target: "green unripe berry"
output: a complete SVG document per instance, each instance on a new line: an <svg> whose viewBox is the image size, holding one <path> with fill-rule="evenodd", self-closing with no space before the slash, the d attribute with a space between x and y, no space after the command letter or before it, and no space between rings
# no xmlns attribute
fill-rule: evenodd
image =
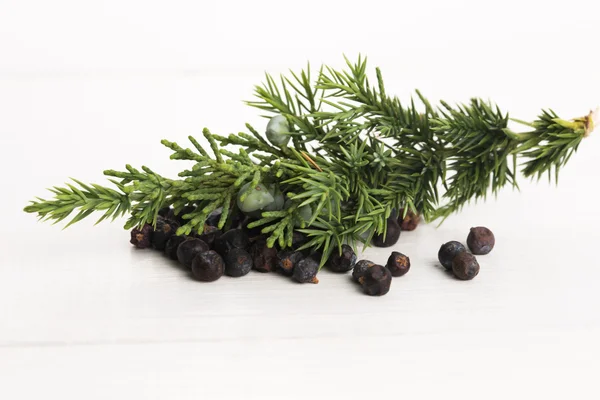
<svg viewBox="0 0 600 400"><path fill-rule="evenodd" d="M274 200L273 202L269 204L264 207L263 211L279 211L283 209L285 200L284 196L277 186L273 185L269 189L270 194L273 196Z"/></svg>
<svg viewBox="0 0 600 400"><path fill-rule="evenodd" d="M299 208L298 209L298 213L299 217L296 221L295 226L298 227L301 225L301 221L298 219L302 219L306 224L310 221L313 216L313 211L310 205L306 205ZM292 202L288 199L285 203L284 208L287 209L291 206Z"/></svg>
<svg viewBox="0 0 600 400"><path fill-rule="evenodd" d="M269 192L264 184L259 184L249 193L245 197L244 201L241 201L242 194L246 192L250 186L249 182L242 187L238 193L237 199L237 203L238 207L242 212L247 213L254 211L263 209L266 206L274 201L273 195Z"/></svg>
<svg viewBox="0 0 600 400"><path fill-rule="evenodd" d="M281 147L282 146L286 146L290 139L290 134L289 136L290 128L289 123L285 117L281 115L276 115L270 119L267 125L266 131L266 135L268 139L273 145Z"/></svg>

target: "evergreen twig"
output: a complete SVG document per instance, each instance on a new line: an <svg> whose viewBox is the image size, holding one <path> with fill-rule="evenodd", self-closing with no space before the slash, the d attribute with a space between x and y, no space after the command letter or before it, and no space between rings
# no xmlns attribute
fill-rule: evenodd
<svg viewBox="0 0 600 400"><path fill-rule="evenodd" d="M242 201L258 183L276 186L288 199L284 210L263 212L249 227L260 227L269 245L291 246L294 229L307 234L310 240L304 247L323 251L322 265L333 251L344 243L369 242L373 235L385 233L387 219L394 209L404 208L423 215L426 220L445 218L468 203L496 192L508 184L516 186L519 168L526 177L558 176L583 139L591 133L599 116L593 113L571 120L560 119L552 110L544 110L534 122L512 119L493 104L477 99L454 106L442 101L440 107L433 107L418 90L416 100L404 103L387 93L381 71L376 68L374 83L367 76L367 59L360 56L355 64L347 59L344 71L321 66L314 77L310 68L276 79L267 73L265 84L255 87L256 100L246 103L272 115L283 115L290 124L291 145L275 146L248 123L245 132L224 136L216 135L205 129L203 134L210 148L208 152L194 137L189 137L193 150L163 139L162 144L172 151L171 159L193 161L193 168L180 172L179 179L166 179L144 166L141 171L128 165L125 172L105 170L116 189L80 182L50 189L54 196L52 200L36 199L24 209L56 224L76 212L67 227L97 211L102 213L98 222L130 214L125 228L155 223L161 207L172 206L177 214L192 204L194 209L182 216L186 222L176 233L187 234L202 232L208 214L219 208L224 211L218 227L227 227L236 212L236 198ZM507 127L510 120L519 122L530 130L516 133ZM308 219L300 212L303 208L312 210ZM247 189L240 193L241 187L248 183Z"/></svg>

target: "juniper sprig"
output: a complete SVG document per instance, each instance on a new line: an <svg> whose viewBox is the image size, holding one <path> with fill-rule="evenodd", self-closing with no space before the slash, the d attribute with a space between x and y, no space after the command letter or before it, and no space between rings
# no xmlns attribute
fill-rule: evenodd
<svg viewBox="0 0 600 400"><path fill-rule="evenodd" d="M38 198L25 208L25 212L36 213L43 220L61 221L76 213L67 226L83 219L96 211L101 213L100 221L130 214L124 228L138 227L146 223L155 224L160 208L172 206L177 214L186 210L178 234L202 233L208 215L218 209L222 210L218 228L226 228L238 212L237 201L247 201L251 192L261 184L286 195L285 207L273 210L263 210L249 228L261 227L269 246L291 247L294 229L307 234L310 241L302 247L322 251L322 266L334 249L341 251L342 244L364 242L367 246L374 235L385 234L387 219L395 208L420 214L428 221L447 217L468 203L496 192L508 184L516 187L519 170L526 177L539 178L545 174L555 178L586 136L590 134L599 116L597 112L571 120L560 119L552 110L543 110L537 120L527 123L512 119L495 105L479 99L453 106L443 101L439 107L432 106L420 92L406 104L386 92L381 71L376 67L374 82L367 75L367 59L360 56L355 64L346 59L347 67L341 71L322 65L313 81L310 65L304 70L276 79L267 73L265 83L255 88L256 99L246 103L267 113L264 117L283 116L287 120L290 140L270 141L247 123L245 132L223 136L204 130L203 135L211 149L206 149L193 137L189 137L191 149L163 139L162 144L172 151L171 159L193 161L193 167L180 173L177 179L168 179L143 166L141 171L128 165L125 172L105 171L114 188L80 182L50 189L54 196L50 201ZM515 132L507 127L510 121L518 121L529 128L524 132Z"/></svg>

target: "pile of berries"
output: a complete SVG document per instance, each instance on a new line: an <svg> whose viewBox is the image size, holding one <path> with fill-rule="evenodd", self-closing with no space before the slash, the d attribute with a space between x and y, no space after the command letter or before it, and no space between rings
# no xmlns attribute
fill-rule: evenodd
<svg viewBox="0 0 600 400"><path fill-rule="evenodd" d="M199 281L212 282L224 275L235 277L245 276L253 269L260 272L278 272L300 283L317 283L321 253L299 249L307 242L307 237L299 232L294 232L292 247L286 249L270 248L259 229L247 227L253 220L253 216L232 217L230 230L223 232L216 227L221 217L220 211L209 215L202 233L188 236L177 236L176 231L185 221L180 217L192 210L184 210L176 216L171 208L164 208L159 214L155 230L150 224L131 231L130 243L139 248L153 248L164 252L167 257L177 261ZM368 260L357 260L357 256L350 245L343 244L340 252L334 251L325 266L334 273L347 273L352 271L352 280L358 283L367 295L380 296L389 293L392 277L401 277L410 270L410 257L396 251L392 252L385 264L381 265ZM494 236L487 228L473 228L467 240L471 253L467 252L465 246L457 242L450 242L443 245L439 252L438 257L443 266L454 273L460 279L472 279L479 271L479 265L473 254L488 254L494 246ZM405 218L393 216L389 219L385 237L374 238L373 243L382 247L389 247L397 242L401 230L414 230L419 222L419 217L408 212Z"/></svg>
<svg viewBox="0 0 600 400"><path fill-rule="evenodd" d="M479 274L480 267L475 255L485 255L491 252L495 244L495 238L492 232L488 228L482 227L476 227L471 229L467 239L467 245L471 253L468 252L466 248L462 243L455 241L451 241L442 245L438 253L438 259L442 265L447 271L451 271L458 279L465 280L470 280Z"/></svg>
<svg viewBox="0 0 600 400"><path fill-rule="evenodd" d="M254 229L247 228L251 220L248 216L243 222L239 218L232 220L232 228L223 232L216 227L220 218L220 212L213 213L208 219L202 234L183 236L176 235L176 231L184 221L178 216L174 214L172 209L167 208L160 211L155 229L147 223L142 229L132 229L130 243L139 248L153 248L164 252L167 257L178 262L192 273L193 277L199 281L212 282L224 275L239 277L246 275L253 269L260 272L271 272L278 271L302 283L318 283L317 275L321 254L297 250L307 241L305 236L298 232L294 233L293 248L280 251L275 247L269 248L264 237ZM179 215L191 212L184 209Z"/></svg>
<svg viewBox="0 0 600 400"><path fill-rule="evenodd" d="M208 218L203 233L189 236L177 236L176 232L180 225L184 223L180 216L191 211L186 209L177 216L171 208L164 208L159 214L155 230L149 223L140 229L132 229L130 243L139 248L152 248L162 251L169 258L177 261L199 281L212 282L224 275L239 277L246 275L253 269L260 272L278 272L301 283L318 283L317 274L322 253L298 249L307 242L306 236L299 232L294 232L292 248L280 250L276 247L269 248L265 238L258 230L247 228L253 218L247 216L242 222L239 218L232 220L232 228L224 232L216 228L221 215L217 211ZM353 271L352 278L361 285L366 294L374 296L384 295L389 291L392 277L402 276L410 269L410 261L408 257L398 252L393 252L384 267L367 260L357 261L357 257L351 246L343 245L341 253L334 252L326 264L327 268L336 273L345 273Z"/></svg>

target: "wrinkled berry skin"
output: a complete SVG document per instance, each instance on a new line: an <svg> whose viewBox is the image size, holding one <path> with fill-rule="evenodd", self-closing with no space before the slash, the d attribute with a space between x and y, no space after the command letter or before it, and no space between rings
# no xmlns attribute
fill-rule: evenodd
<svg viewBox="0 0 600 400"><path fill-rule="evenodd" d="M176 222L167 220L161 217L160 216L157 220L156 228L152 236L152 245L155 249L160 250L164 250L167 242L175 233L179 227L179 226Z"/></svg>
<svg viewBox="0 0 600 400"><path fill-rule="evenodd" d="M245 275L249 273L252 268L253 264L251 256L246 250L242 249L235 248L230 250L224 260L225 262L225 272L228 276L235 277L240 277Z"/></svg>
<svg viewBox="0 0 600 400"><path fill-rule="evenodd" d="M405 275L409 271L410 267L410 261L409 257L399 252L393 251L387 261L386 268L389 269L393 277L399 277Z"/></svg>
<svg viewBox="0 0 600 400"><path fill-rule="evenodd" d="M379 265L375 265L368 268L367 269L364 274L359 280L364 292L368 295L373 296L381 296L388 293L391 285L392 277L391 272L386 267Z"/></svg>
<svg viewBox="0 0 600 400"><path fill-rule="evenodd" d="M141 229L135 228L131 231L131 236L130 243L134 245L134 246L138 248L143 249L151 247L152 238L154 229L151 224L145 224Z"/></svg>
<svg viewBox="0 0 600 400"><path fill-rule="evenodd" d="M192 266L192 274L198 281L211 282L216 280L223 276L225 269L225 264L223 258L213 250L210 250L199 254L193 259Z"/></svg>
<svg viewBox="0 0 600 400"><path fill-rule="evenodd" d="M375 235L372 241L373 245L377 247L388 247L392 246L397 243L401 232L401 228L396 219L390 218L387 221L387 230L385 240L383 234L379 235Z"/></svg>
<svg viewBox="0 0 600 400"><path fill-rule="evenodd" d="M446 270L451 271L452 269L452 263L456 255L462 252L465 252L466 250L465 246L459 242L455 241L451 241L442 245L439 250L438 255L438 260Z"/></svg>
<svg viewBox="0 0 600 400"><path fill-rule="evenodd" d="M265 240L261 239L256 242L252 245L250 253L251 253L254 266L254 269L260 272L272 272L276 270L277 264L277 250L275 247L269 248Z"/></svg>
<svg viewBox="0 0 600 400"><path fill-rule="evenodd" d="M329 269L334 272L343 273L347 272L352 270L357 260L357 257L351 246L344 244L342 246L342 253L340 254L337 249L333 251L332 255L330 257L328 264Z"/></svg>
<svg viewBox="0 0 600 400"><path fill-rule="evenodd" d="M180 244L187 240L187 237L183 236L180 236L174 235L170 237L165 246L165 250L164 251L166 256L173 260L177 260L177 251L179 247Z"/></svg>
<svg viewBox="0 0 600 400"><path fill-rule="evenodd" d="M368 268L373 266L376 265L376 264L369 260L359 260L355 265L353 269L352 277L355 282L359 282L359 280L365 273L367 269Z"/></svg>
<svg viewBox="0 0 600 400"><path fill-rule="evenodd" d="M215 227L207 224L204 225L203 233L195 236L199 239L203 241L211 247L211 250L214 245L215 240L222 235L222 231Z"/></svg>
<svg viewBox="0 0 600 400"><path fill-rule="evenodd" d="M189 238L179 245L177 251L177 258L180 263L188 269L192 267L192 262L197 255L207 251L210 249L208 245L200 239L194 238Z"/></svg>
<svg viewBox="0 0 600 400"><path fill-rule="evenodd" d="M313 257L308 257L298 262L293 271L293 279L301 283L318 283L318 280L316 276L319 270L319 264Z"/></svg>
<svg viewBox="0 0 600 400"><path fill-rule="evenodd" d="M293 273L294 268L304 257L303 252L295 251L282 251L277 254L277 269L285 275L290 277Z"/></svg>
<svg viewBox="0 0 600 400"><path fill-rule="evenodd" d="M485 255L491 252L494 247L495 243L495 239L494 235L488 228L482 227L471 228L471 229L467 239L467 244L472 253L476 255Z"/></svg>
<svg viewBox="0 0 600 400"><path fill-rule="evenodd" d="M458 279L465 280L470 280L479 274L480 267L475 256L465 251L461 253L457 254L453 261L452 266L452 270L454 274Z"/></svg>
<svg viewBox="0 0 600 400"><path fill-rule="evenodd" d="M420 215L413 213L410 209L404 217L404 209L401 209L399 213L398 223L400 224L402 231L412 231L416 229L419 224L421 219Z"/></svg>
<svg viewBox="0 0 600 400"><path fill-rule="evenodd" d="M247 235L242 229L236 228L237 229L232 229L224 233L220 236L214 240L214 244L213 246L214 250L222 256L226 256L231 249L236 248L246 249L249 244L249 240Z"/></svg>

